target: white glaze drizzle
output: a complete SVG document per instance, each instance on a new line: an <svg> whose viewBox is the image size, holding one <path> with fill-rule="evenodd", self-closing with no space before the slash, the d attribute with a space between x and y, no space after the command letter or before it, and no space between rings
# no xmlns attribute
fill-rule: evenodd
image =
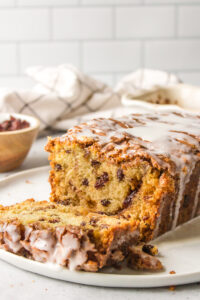
<svg viewBox="0 0 200 300"><path fill-rule="evenodd" d="M108 157L114 154L117 154L122 157L133 156L140 152L145 152L153 155L160 163L160 155L164 155L170 158L175 163L177 168L181 170L185 163L183 160L183 154L187 154L191 152L191 146L185 145L188 143L199 149L200 116L196 116L187 114L177 115L176 113L166 114L161 114L151 113L153 114L135 115L130 115L125 118L118 118L117 120L107 119L97 119L70 129L67 134L59 138L61 142L67 139L83 142L93 140L101 146L101 151L105 153ZM137 146L145 146L146 150L136 147ZM108 150L108 146L113 146L112 151ZM126 143L116 143L126 139ZM189 161L192 155L188 156Z"/></svg>
<svg viewBox="0 0 200 300"><path fill-rule="evenodd" d="M56 238L51 231L45 230L33 230L32 227L25 226L25 240L23 240L21 235L19 226L14 224L6 224L0 226L0 232L4 232L4 242L9 248L12 252L17 253L23 247L30 252L35 260L42 262L52 263L64 266L68 263L68 267L70 270L74 270L86 263L88 257L87 252L90 251L96 252L94 245L86 238L81 245L79 239L75 234L68 232L61 235L60 238ZM0 247L4 248L4 244Z"/></svg>
<svg viewBox="0 0 200 300"><path fill-rule="evenodd" d="M12 252L17 253L22 247L22 245L20 243L21 235L20 230L18 226L18 225L6 223L2 226L1 227L1 232L5 232L7 234L4 237L4 239L9 248Z"/></svg>
<svg viewBox="0 0 200 300"><path fill-rule="evenodd" d="M32 252L35 259L39 260L38 255L43 255L44 260L47 262L53 263L65 266L68 260L68 267L70 270L74 270L78 267L84 264L87 260L87 252L89 247L84 243L81 247L78 237L72 233L67 233L63 234L61 239L56 240L52 233L46 230L42 230L33 232L30 238L30 243L31 249L36 249L41 251L35 253L34 250ZM43 251L46 251L46 256L44 255ZM90 245L90 249L92 248Z"/></svg>
<svg viewBox="0 0 200 300"><path fill-rule="evenodd" d="M179 190L178 197L176 202L175 209L174 219L172 225L172 229L176 229L175 228L178 224L179 210L180 212L181 202L183 198L184 190L184 189L186 185L190 180L192 174L195 167L195 166L197 159L194 159L192 162L190 159L189 171L185 175L183 171L181 172L180 173L180 177Z"/></svg>
<svg viewBox="0 0 200 300"><path fill-rule="evenodd" d="M50 231L44 230L36 230L38 231L33 231L30 236L29 241L30 239L30 246L39 250L43 251L47 251L49 252L55 245L55 237L54 239Z"/></svg>
<svg viewBox="0 0 200 300"><path fill-rule="evenodd" d="M179 214L181 203L183 197L184 189L185 186L184 185L185 176L183 172L180 173L179 184L179 189L178 196L176 200L175 207L174 218L172 224L172 229L175 229L178 220Z"/></svg>
<svg viewBox="0 0 200 300"><path fill-rule="evenodd" d="M195 215L198 203L200 190L200 181L199 179L198 185L196 191L194 203L191 217L192 219Z"/></svg>

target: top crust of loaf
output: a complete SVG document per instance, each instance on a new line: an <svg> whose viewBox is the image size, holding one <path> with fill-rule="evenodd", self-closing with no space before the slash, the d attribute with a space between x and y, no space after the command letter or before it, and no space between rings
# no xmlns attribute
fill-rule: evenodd
<svg viewBox="0 0 200 300"><path fill-rule="evenodd" d="M49 141L46 147L46 151L53 152L53 146L57 143L78 143L86 147L92 147L97 151L99 155L115 161L127 161L136 156L141 156L151 160L158 167L167 168L173 174L182 170L187 162L200 160L200 116L186 113L173 112L171 113L132 114L118 119L106 119L102 118L93 120L74 127L68 130L67 134Z"/></svg>

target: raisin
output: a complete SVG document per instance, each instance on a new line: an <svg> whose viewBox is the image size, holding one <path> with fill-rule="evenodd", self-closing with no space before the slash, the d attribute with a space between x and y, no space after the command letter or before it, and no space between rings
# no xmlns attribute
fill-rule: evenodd
<svg viewBox="0 0 200 300"><path fill-rule="evenodd" d="M71 153L71 150L67 150L65 151L67 154Z"/></svg>
<svg viewBox="0 0 200 300"><path fill-rule="evenodd" d="M111 201L110 203L110 200L106 199L102 199L104 200L101 200L101 204L106 207L110 205Z"/></svg>
<svg viewBox="0 0 200 300"><path fill-rule="evenodd" d="M86 224L85 220L84 222L83 220L80 225L83 226L87 225Z"/></svg>
<svg viewBox="0 0 200 300"><path fill-rule="evenodd" d="M70 199L65 199L67 200L58 200L57 203L62 205L66 205L65 206L70 204Z"/></svg>
<svg viewBox="0 0 200 300"><path fill-rule="evenodd" d="M30 258L30 252L23 248L21 248L20 251L20 256L22 256L26 258Z"/></svg>
<svg viewBox="0 0 200 300"><path fill-rule="evenodd" d="M132 202L133 198L137 192L137 190L133 190L135 191L131 191L131 192L125 199L123 205L124 208L127 208Z"/></svg>
<svg viewBox="0 0 200 300"><path fill-rule="evenodd" d="M89 185L89 182L87 178L84 178L82 182L82 185L87 186Z"/></svg>
<svg viewBox="0 0 200 300"><path fill-rule="evenodd" d="M49 220L49 223L55 224L53 223L59 223L60 221L60 219L58 218L56 219Z"/></svg>
<svg viewBox="0 0 200 300"><path fill-rule="evenodd" d="M158 252L158 251L157 247L153 246L154 245L145 244L144 246L143 244L142 251L150 255L154 256L159 253Z"/></svg>
<svg viewBox="0 0 200 300"><path fill-rule="evenodd" d="M96 226L96 224L98 220L99 219L91 218L90 223L89 221L90 225L95 226Z"/></svg>
<svg viewBox="0 0 200 300"><path fill-rule="evenodd" d="M60 164L56 164L55 167L56 171L58 171L62 169L62 166Z"/></svg>
<svg viewBox="0 0 200 300"><path fill-rule="evenodd" d="M96 166L100 165L100 162L95 160L93 160L92 159L91 164L93 167Z"/></svg>
<svg viewBox="0 0 200 300"><path fill-rule="evenodd" d="M152 245L145 245L147 244L143 245L142 250L143 251L148 254L151 254L151 250L155 247Z"/></svg>
<svg viewBox="0 0 200 300"><path fill-rule="evenodd" d="M94 252L90 251L87 252L88 257L88 261L98 262Z"/></svg>
<svg viewBox="0 0 200 300"><path fill-rule="evenodd" d="M40 218L39 221L42 222L46 220L44 218Z"/></svg>
<svg viewBox="0 0 200 300"><path fill-rule="evenodd" d="M119 168L117 171L117 177L119 181L122 181L124 179L124 175L123 170Z"/></svg>
<svg viewBox="0 0 200 300"><path fill-rule="evenodd" d="M89 208L94 208L96 206L96 202L90 199L88 201L87 199L87 204Z"/></svg>
<svg viewBox="0 0 200 300"><path fill-rule="evenodd" d="M96 190L97 189L101 188L105 186L105 183L109 181L109 177L107 172L104 172L101 176L97 177L95 185Z"/></svg>
<svg viewBox="0 0 200 300"><path fill-rule="evenodd" d="M143 219L143 221L145 221L149 219L149 216L144 216Z"/></svg>

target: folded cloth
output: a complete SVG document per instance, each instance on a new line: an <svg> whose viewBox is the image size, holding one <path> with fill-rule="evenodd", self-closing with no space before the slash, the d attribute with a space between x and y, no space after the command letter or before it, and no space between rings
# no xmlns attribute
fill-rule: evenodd
<svg viewBox="0 0 200 300"><path fill-rule="evenodd" d="M152 92L161 87L167 86L179 83L181 83L181 80L175 75L174 74L158 70L142 69L141 69L129 74L123 78L122 79L117 85L116 87L116 91L121 95L125 95L130 97L131 98L136 98L145 94L146 93Z"/></svg>
<svg viewBox="0 0 200 300"><path fill-rule="evenodd" d="M148 70L139 70L128 75L122 79L114 89L99 81L84 74L71 65L63 65L56 67L46 67L38 66L27 69L27 75L31 77L37 84L30 90L16 90L0 89L0 112L21 113L35 116L41 121L41 130L48 129L52 129L65 130L72 126L96 117L115 117L130 113L132 109L129 107L122 107L121 99L123 95L128 95L135 98L143 93L153 90L159 86L166 86L181 82L176 76L162 71Z"/></svg>

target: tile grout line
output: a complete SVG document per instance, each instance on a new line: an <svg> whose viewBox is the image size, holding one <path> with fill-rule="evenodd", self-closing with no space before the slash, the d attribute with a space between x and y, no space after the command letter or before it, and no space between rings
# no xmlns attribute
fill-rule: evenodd
<svg viewBox="0 0 200 300"><path fill-rule="evenodd" d="M114 5L113 6L121 8L124 7L140 7L138 6L144 7L142 6L151 7L162 7L166 6L166 7L178 5L176 6L186 6L184 7L191 6L199 6L200 4L196 2L189 2L188 0L188 3L183 2L177 3L164 3L160 2L154 3L149 3L142 1L144 2L136 3L126 3ZM112 4L96 4L98 5L92 4L84 4L79 3L75 4L65 4L63 5L59 4L50 6L53 8L76 8L84 8L107 8ZM34 9L42 9L47 8L47 5L24 5L26 4L21 5L16 2L16 6L9 6L3 5L0 7L4 9L11 8L16 8L16 7L20 9L20 8L25 9L23 8L29 9L27 8Z"/></svg>
<svg viewBox="0 0 200 300"><path fill-rule="evenodd" d="M170 41L186 42L190 41L191 42L200 42L199 37L200 36L181 36L178 40L178 37L173 36L171 37L146 37L138 38L140 37L120 38L115 39L111 38L99 38L82 39L78 38L74 39L68 38L70 39L61 39L53 38L51 41L55 43L76 43L80 41L88 43L94 43L111 42L118 41L123 43L132 42L139 42L143 41L148 42L172 42ZM38 39L26 40L22 39L16 40L8 40L0 39L0 44L13 44L17 42L20 42L26 44L34 43L43 44L47 43L50 41L48 37L44 39Z"/></svg>

